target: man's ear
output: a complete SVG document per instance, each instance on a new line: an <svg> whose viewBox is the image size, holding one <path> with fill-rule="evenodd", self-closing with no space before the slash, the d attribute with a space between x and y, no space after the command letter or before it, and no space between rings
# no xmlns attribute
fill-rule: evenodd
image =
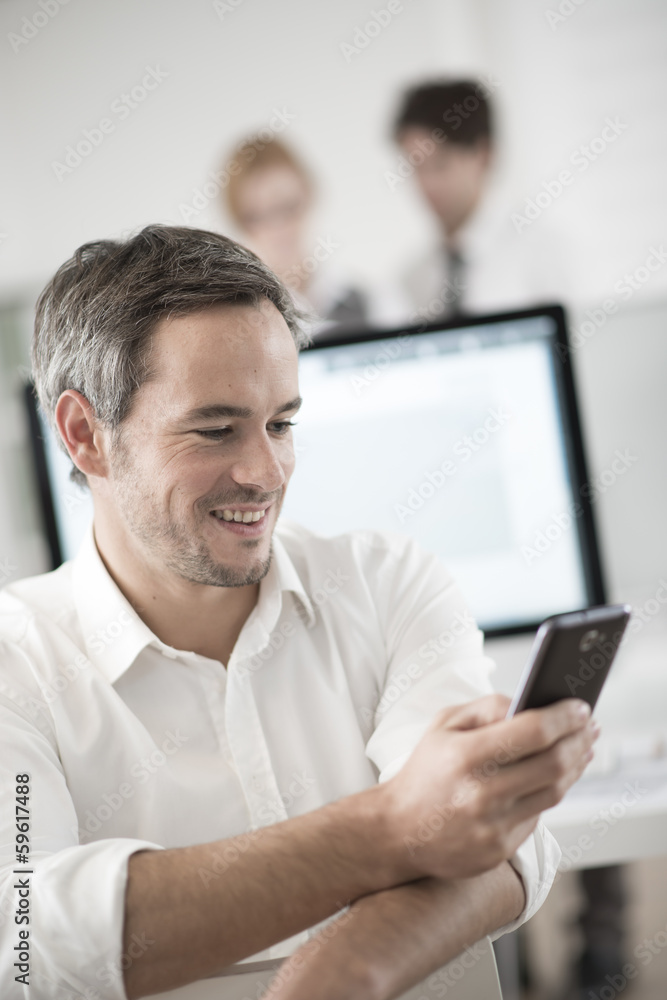
<svg viewBox="0 0 667 1000"><path fill-rule="evenodd" d="M98 421L93 408L86 398L76 390L67 389L61 394L55 407L55 421L61 437L75 466L88 477L106 477L108 473L108 465L105 433Z"/></svg>

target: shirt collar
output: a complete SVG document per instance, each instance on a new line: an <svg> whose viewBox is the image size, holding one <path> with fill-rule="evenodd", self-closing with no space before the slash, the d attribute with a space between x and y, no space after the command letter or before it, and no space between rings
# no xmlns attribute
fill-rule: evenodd
<svg viewBox="0 0 667 1000"><path fill-rule="evenodd" d="M72 561L72 578L73 598L88 656L112 684L128 669L142 650L151 644L172 657L178 652L160 640L139 616L110 575L101 557L95 541L93 520L86 529L78 551ZM313 606L294 565L276 530L272 540L272 561L266 577L261 581L258 601L248 620L249 629L246 638L261 648L268 639L282 609L282 593L288 591L297 596L310 626L316 621Z"/></svg>
<svg viewBox="0 0 667 1000"><path fill-rule="evenodd" d="M508 214L505 200L502 196L497 180L490 178L477 206L460 230L455 241L456 248L466 263L474 262L487 253L497 240L500 232L506 228Z"/></svg>

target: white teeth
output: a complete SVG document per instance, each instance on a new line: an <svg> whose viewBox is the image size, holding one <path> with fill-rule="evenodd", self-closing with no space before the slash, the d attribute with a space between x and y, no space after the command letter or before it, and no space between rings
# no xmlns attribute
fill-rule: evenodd
<svg viewBox="0 0 667 1000"><path fill-rule="evenodd" d="M213 512L218 519L223 519L226 521L232 521L246 523L250 523L257 522L265 516L266 510L256 511L233 511L229 509L221 510L216 510Z"/></svg>

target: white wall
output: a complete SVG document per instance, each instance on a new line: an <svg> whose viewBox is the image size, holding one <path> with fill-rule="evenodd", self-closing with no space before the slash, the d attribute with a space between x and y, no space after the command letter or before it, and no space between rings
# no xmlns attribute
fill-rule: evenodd
<svg viewBox="0 0 667 1000"><path fill-rule="evenodd" d="M0 290L41 283L84 240L122 233L151 221L184 221L180 209L218 166L235 140L269 123L274 107L294 115L282 134L301 150L321 180L323 199L320 226L342 244L336 255L351 270L378 277L388 274L421 243L428 229L427 217L408 183L392 193L382 175L398 163L387 134L397 96L405 82L444 72L480 72L492 75L504 150L501 164L512 209L519 209L567 164L577 148L598 136L607 116L619 117L628 127L539 220L563 228L582 262L576 296L585 302L603 297L616 279L642 262L651 245L667 236L667 209L663 181L667 163L667 133L663 124L667 79L667 4L654 0L518 0L401 0L402 11L348 63L341 48L382 4L350 0L330 4L293 0L233 0L221 17L211 0L70 0L27 42L12 46L8 35L20 33L26 17L46 18L35 0L6 0L0 7L0 86L6 95L0 125L14 152L1 167ZM58 180L51 165L106 116L115 129L72 173ZM115 100L141 82L147 66L160 67L167 77L123 120L109 109ZM217 199L190 222L219 229L226 224ZM648 292L657 296L667 290L667 266L653 277ZM575 12L552 27L546 15L559 6Z"/></svg>
<svg viewBox="0 0 667 1000"><path fill-rule="evenodd" d="M211 0L69 0L24 44L10 41L33 17L39 25L46 17L37 0L5 0L0 6L0 87L5 98L0 115L2 135L9 138L9 153L0 166L0 299L30 301L59 264L86 240L123 234L151 221L184 222L180 206L188 205L236 140L269 123L276 108L293 116L281 134L300 150L322 182L318 232L339 242L338 265L371 280L388 278L429 238L430 222L409 182L390 192L383 173L396 167L399 158L389 139L389 126L398 94L406 83L443 73L484 73L497 82L495 94L502 148L498 170L508 197L508 211L518 210L569 162L578 147L597 137L607 117L618 117L628 128L534 223L565 232L577 265L575 327L584 317L582 310L617 296L614 283L641 265L653 247L667 242L667 134L663 126L667 79L667 3L649 0L402 0L402 10L348 63L341 49L386 1L219 0L222 17ZM27 495L29 481L20 443L23 433L14 403L8 402L0 450L0 559L11 558L19 575L43 568L38 529ZM114 130L70 173L58 180L52 165L106 116ZM167 76L123 121L112 109L120 97L141 82L149 66ZM663 266L624 304L637 311L667 299L667 268ZM648 338L640 366L633 370L630 398L641 399L643 374L665 361L655 339ZM228 229L216 197L189 224ZM618 384L628 385L622 351L612 351L607 361ZM637 551L635 565L619 571L636 581L652 574ZM598 395L600 410L588 415L594 425L605 424L607 402ZM667 417L655 401L650 426ZM648 450L646 469L664 461ZM2 357L26 356L26 344ZM574 12L552 25L559 8Z"/></svg>

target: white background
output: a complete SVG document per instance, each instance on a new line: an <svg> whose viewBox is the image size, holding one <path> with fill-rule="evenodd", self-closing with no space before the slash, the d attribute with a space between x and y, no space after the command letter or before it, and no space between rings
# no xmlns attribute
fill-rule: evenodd
<svg viewBox="0 0 667 1000"><path fill-rule="evenodd" d="M153 221L183 222L178 206L187 204L237 140L267 124L275 107L295 116L281 135L303 154L321 184L320 230L342 244L335 254L351 273L383 278L421 249L429 222L409 182L391 192L383 174L399 165L389 132L399 95L406 84L442 74L473 73L492 81L502 153L498 168L511 210L519 209L566 166L578 147L599 135L607 116L618 117L628 127L537 221L563 229L587 261L575 297L595 302L609 293L614 281L643 262L651 245L667 235L665 99L667 95L667 5L661 0L473 0L402 0L402 11L348 63L341 49L383 4L354 0L233 0L221 17L210 0L71 0L16 53L7 37L40 10L37 0L5 0L0 6L0 89L4 96L0 128L10 144L2 169L0 289L41 282L84 240L117 235ZM58 181L51 165L106 115L117 127L73 173ZM123 121L108 113L112 102L141 82L146 66L158 67L169 76ZM216 199L191 224L230 229ZM667 289L667 266L653 278L647 291L656 296ZM552 26L547 15L559 5L574 12Z"/></svg>

